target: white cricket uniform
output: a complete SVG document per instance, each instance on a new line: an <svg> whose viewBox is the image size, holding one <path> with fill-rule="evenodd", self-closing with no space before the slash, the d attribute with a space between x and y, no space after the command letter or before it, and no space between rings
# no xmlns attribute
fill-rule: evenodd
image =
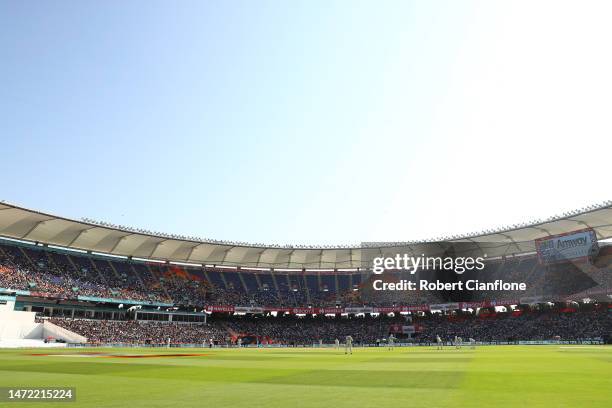
<svg viewBox="0 0 612 408"><path fill-rule="evenodd" d="M390 335L388 339L388 346L389 350L393 349L394 347L395 341L395 337L392 335Z"/></svg>
<svg viewBox="0 0 612 408"><path fill-rule="evenodd" d="M353 339L349 334L345 339L345 354L352 354L352 347Z"/></svg>
<svg viewBox="0 0 612 408"><path fill-rule="evenodd" d="M461 341L459 337L457 336L455 336L454 341L456 349L459 349L460 347Z"/></svg>

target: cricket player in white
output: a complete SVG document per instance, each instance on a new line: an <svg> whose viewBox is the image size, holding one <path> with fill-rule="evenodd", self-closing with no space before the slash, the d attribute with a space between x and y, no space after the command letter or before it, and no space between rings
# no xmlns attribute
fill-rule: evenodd
<svg viewBox="0 0 612 408"><path fill-rule="evenodd" d="M338 349L339 349L340 345L340 342L336 337L335 342L335 348Z"/></svg>
<svg viewBox="0 0 612 408"><path fill-rule="evenodd" d="M388 339L388 350L393 350L394 348L395 341L396 339L393 334L391 334Z"/></svg>
<svg viewBox="0 0 612 408"><path fill-rule="evenodd" d="M455 336L454 341L455 347L456 349L460 349L462 341L461 337Z"/></svg>
<svg viewBox="0 0 612 408"><path fill-rule="evenodd" d="M474 339L470 337L469 339L470 347L471 349L475 349L476 342L475 339Z"/></svg>
<svg viewBox="0 0 612 408"><path fill-rule="evenodd" d="M349 335L347 335L345 339L345 354L351 354L352 356L352 346L353 338Z"/></svg>
<svg viewBox="0 0 612 408"><path fill-rule="evenodd" d="M437 350L442 350L443 348L443 344L442 340L439 335L436 336Z"/></svg>

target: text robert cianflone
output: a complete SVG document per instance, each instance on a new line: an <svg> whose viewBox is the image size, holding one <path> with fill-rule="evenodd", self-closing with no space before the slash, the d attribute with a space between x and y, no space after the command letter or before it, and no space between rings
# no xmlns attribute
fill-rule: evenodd
<svg viewBox="0 0 612 408"><path fill-rule="evenodd" d="M486 254L482 257L435 257L422 255L417 257L406 254L397 254L393 257L375 257L373 260L372 271L376 274L381 274L386 270L398 270L407 271L411 274L415 274L417 270L440 270L453 271L458 274L462 274L466 271L470 271L474 270L479 271L483 270L485 266L484 262L486 258Z"/></svg>
<svg viewBox="0 0 612 408"><path fill-rule="evenodd" d="M405 280L401 280L397 282L385 282L381 280L375 280L373 283L373 289L377 291L400 291L423 290L431 291L454 290L462 290L497 291L501 290L512 291L526 291L526 283L510 282L505 282L501 280L496 280L493 282L482 282L473 279L462 282L443 282L439 280L431 281L422 279L417 282Z"/></svg>

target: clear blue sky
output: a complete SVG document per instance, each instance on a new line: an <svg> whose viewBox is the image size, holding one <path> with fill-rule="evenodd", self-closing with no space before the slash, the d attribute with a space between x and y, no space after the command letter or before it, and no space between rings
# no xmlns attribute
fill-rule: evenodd
<svg viewBox="0 0 612 408"><path fill-rule="evenodd" d="M353 243L365 240L406 240L474 230L545 216L612 197L607 174L612 143L611 10L608 2L535 2L179 1L71 1L39 2L5 1L0 4L0 121L2 185L0 199L74 218L84 217L167 232L221 239L279 243Z"/></svg>

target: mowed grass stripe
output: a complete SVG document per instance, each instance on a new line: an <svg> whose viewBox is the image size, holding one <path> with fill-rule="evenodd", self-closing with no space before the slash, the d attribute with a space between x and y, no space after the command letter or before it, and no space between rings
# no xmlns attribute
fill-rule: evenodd
<svg viewBox="0 0 612 408"><path fill-rule="evenodd" d="M394 371L390 370L384 371L356 370L326 370L324 371L310 371L274 377L260 382L264 383L300 385L305 384L321 386L366 387L381 387L386 388L390 387L413 388L451 388L457 385L464 373L460 371L454 371L422 372L417 375L403 371Z"/></svg>

